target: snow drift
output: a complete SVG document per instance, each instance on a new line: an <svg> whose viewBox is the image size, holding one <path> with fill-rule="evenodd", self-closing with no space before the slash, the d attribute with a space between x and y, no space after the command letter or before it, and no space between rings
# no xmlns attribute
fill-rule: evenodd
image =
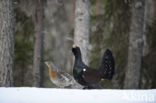
<svg viewBox="0 0 156 103"><path fill-rule="evenodd" d="M114 90L110 89L92 90L88 90L70 89L65 89L47 88L30 88L32 87L9 88L1 87L0 90L0 103L156 103L156 89L144 90Z"/></svg>

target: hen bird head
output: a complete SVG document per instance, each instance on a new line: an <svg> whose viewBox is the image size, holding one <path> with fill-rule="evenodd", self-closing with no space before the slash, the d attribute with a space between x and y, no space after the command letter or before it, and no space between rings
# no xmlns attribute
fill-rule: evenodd
<svg viewBox="0 0 156 103"><path fill-rule="evenodd" d="M48 67L50 69L53 71L58 71L57 67L51 62L50 61L46 61L45 63Z"/></svg>
<svg viewBox="0 0 156 103"><path fill-rule="evenodd" d="M72 51L75 56L76 57L82 56L81 55L81 51L79 47L75 45L73 45L72 50Z"/></svg>

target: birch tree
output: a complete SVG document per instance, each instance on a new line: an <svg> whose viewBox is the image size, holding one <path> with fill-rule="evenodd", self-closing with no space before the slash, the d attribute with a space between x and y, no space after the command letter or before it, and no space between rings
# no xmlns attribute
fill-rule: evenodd
<svg viewBox="0 0 156 103"><path fill-rule="evenodd" d="M13 73L12 75L13 63L14 47L14 43L13 26L13 0L0 0L0 86L7 86L5 87L13 86Z"/></svg>
<svg viewBox="0 0 156 103"><path fill-rule="evenodd" d="M128 57L128 61L126 73L125 78L124 84L124 88L139 88L140 74L142 58L143 44L143 36L144 20L144 4L145 0L133 0L132 3L132 13L131 22L129 38L129 42Z"/></svg>
<svg viewBox="0 0 156 103"><path fill-rule="evenodd" d="M34 17L35 21L34 19L35 27L35 39L34 50L34 54L33 69L33 78L34 82L33 86L40 87L41 85L41 64L42 58L43 54L42 56L43 48L43 1L45 0L37 0L37 3L35 13L35 19Z"/></svg>
<svg viewBox="0 0 156 103"><path fill-rule="evenodd" d="M75 24L74 39L74 43L80 47L82 52L82 58L85 63L88 64L89 60L88 62L88 56L89 58L88 53L89 40L89 36L90 20L90 0L76 0L75 11Z"/></svg>

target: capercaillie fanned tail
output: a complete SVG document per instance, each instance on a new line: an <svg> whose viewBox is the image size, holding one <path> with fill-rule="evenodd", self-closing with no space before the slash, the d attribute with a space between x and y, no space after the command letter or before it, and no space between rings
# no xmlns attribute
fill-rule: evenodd
<svg viewBox="0 0 156 103"><path fill-rule="evenodd" d="M99 67L100 72L103 79L112 79L113 76L115 71L115 65L114 58L111 51L108 49L107 49L104 54L102 60L102 61Z"/></svg>

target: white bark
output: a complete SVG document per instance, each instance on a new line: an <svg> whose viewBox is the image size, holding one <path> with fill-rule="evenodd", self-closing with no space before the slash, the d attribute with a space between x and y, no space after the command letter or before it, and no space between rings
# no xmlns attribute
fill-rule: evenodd
<svg viewBox="0 0 156 103"><path fill-rule="evenodd" d="M82 54L82 58L85 64L88 64L89 60L88 62L88 56L89 58L88 53L89 40L89 36L90 20L90 1L88 0L76 0L75 16L75 24L74 39L74 43L80 47Z"/></svg>
<svg viewBox="0 0 156 103"><path fill-rule="evenodd" d="M0 86L12 86L13 84L13 77L12 73L13 63L14 45L13 30L13 13L12 15L13 9L12 0L0 0Z"/></svg>
<svg viewBox="0 0 156 103"><path fill-rule="evenodd" d="M144 20L144 1L146 0L134 0L132 6L132 10L131 25L129 37L129 43L128 60L127 68L124 84L124 88L139 88L140 75L141 65L142 56L143 46L143 36Z"/></svg>

